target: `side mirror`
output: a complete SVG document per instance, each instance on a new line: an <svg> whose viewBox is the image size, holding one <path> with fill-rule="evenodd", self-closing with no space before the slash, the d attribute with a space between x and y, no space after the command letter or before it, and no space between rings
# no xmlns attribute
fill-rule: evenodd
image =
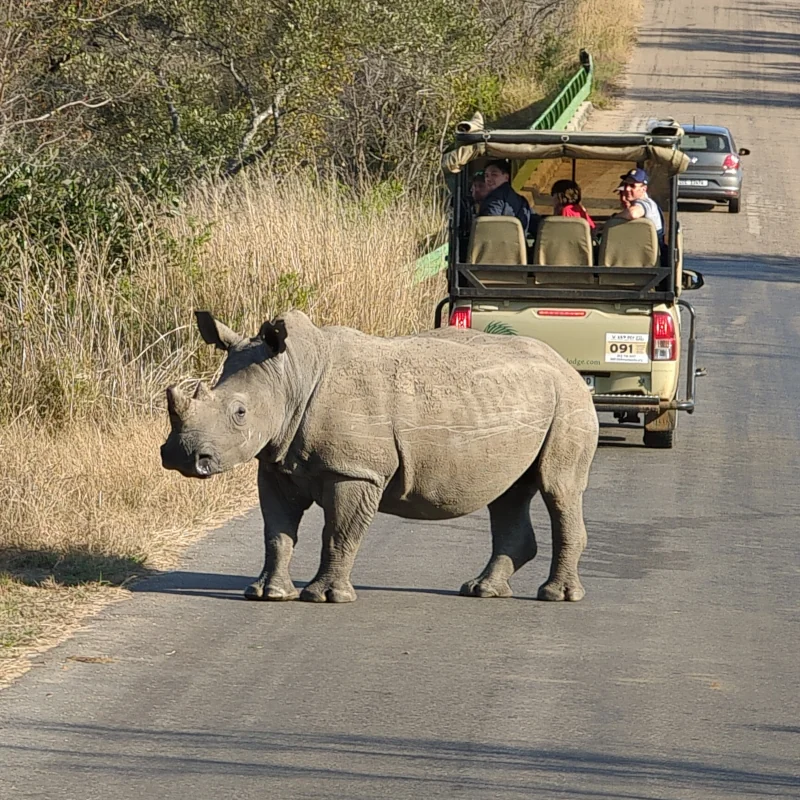
<svg viewBox="0 0 800 800"><path fill-rule="evenodd" d="M694 290L702 288L705 282L702 274L696 271L683 268L681 286L683 290Z"/></svg>
<svg viewBox="0 0 800 800"><path fill-rule="evenodd" d="M745 148L740 148L737 153L741 156L745 156L749 155L751 151L749 149Z"/></svg>

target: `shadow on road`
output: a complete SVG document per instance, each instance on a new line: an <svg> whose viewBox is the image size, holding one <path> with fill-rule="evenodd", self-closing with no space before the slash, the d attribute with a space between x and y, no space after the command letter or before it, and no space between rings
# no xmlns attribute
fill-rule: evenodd
<svg viewBox="0 0 800 800"><path fill-rule="evenodd" d="M622 448L639 447L643 448L643 443L641 439L642 429L642 425L630 424L620 424L616 422L609 422L599 421L600 431L598 443L598 448ZM628 437L637 435L637 430L639 438L633 439Z"/></svg>
<svg viewBox="0 0 800 800"><path fill-rule="evenodd" d="M163 574L136 584L131 587L132 592L167 594L202 597L216 599L243 601L242 590L254 580L256 576L249 576L203 572L177 571ZM461 596L457 589L357 584L353 586L356 591L419 594L443 596ZM294 585L301 590L309 582L295 580ZM522 596L511 599L531 600L536 598Z"/></svg>
<svg viewBox="0 0 800 800"><path fill-rule="evenodd" d="M120 586L131 580L154 574L154 572L143 567L140 561L131 558L99 555L85 550L77 549L65 552L37 549L17 549L0 552L0 573L7 573L15 580L30 586L39 586L46 580L51 579L63 586L76 586L97 581L114 586Z"/></svg>
<svg viewBox="0 0 800 800"><path fill-rule="evenodd" d="M693 750L618 755L591 749L545 748L466 740L339 733L248 730L237 731L110 726L63 723L37 725L21 722L23 740L0 745L4 758L14 762L29 753L45 754L51 767L77 777L84 769L110 785L116 781L185 781L188 776L202 776L211 791L234 780L257 779L264 793L281 788L284 795L336 785L337 796L387 796L412 789L420 796L459 796L530 797L535 796L629 800L643 800L665 792L672 796L757 796L792 797L798 786L794 763L776 757L753 760L752 767L732 758L727 765L714 764ZM53 742L49 747L35 747L24 743L33 731Z"/></svg>
<svg viewBox="0 0 800 800"><path fill-rule="evenodd" d="M684 88L660 89L631 89L625 94L629 99L642 102L654 102L664 104L686 104L732 106L739 108L746 106L784 108L796 108L800 103L800 92L790 92L755 90L751 91L741 90L711 90L703 88L693 89ZM800 47L800 40L796 46Z"/></svg>
<svg viewBox="0 0 800 800"><path fill-rule="evenodd" d="M771 256L753 253L688 256L685 263L688 268L699 270L706 277L723 277L747 280L778 282L800 283L800 258L791 256Z"/></svg>
<svg viewBox="0 0 800 800"><path fill-rule="evenodd" d="M689 27L680 27L641 32L638 42L638 47L662 50L674 50L691 53L694 63L709 61L701 54L708 53L743 54L750 55L755 52L761 55L781 55L795 58L800 50L800 34L792 32L762 31L749 29L743 30L730 30L711 28ZM713 94L706 95L708 104L718 103ZM636 97L629 92L628 97Z"/></svg>

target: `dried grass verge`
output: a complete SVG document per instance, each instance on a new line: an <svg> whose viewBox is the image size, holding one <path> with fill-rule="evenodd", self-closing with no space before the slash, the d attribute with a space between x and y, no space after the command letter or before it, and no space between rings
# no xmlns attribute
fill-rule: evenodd
<svg viewBox="0 0 800 800"><path fill-rule="evenodd" d="M383 185L361 195L296 174L277 178L253 173L232 184L208 187L191 198L177 218L157 218L137 245L137 259L130 275L108 274L103 251L86 242L72 268L20 255L0 286L0 409L8 420L0 430L0 680L21 673L26 652L59 642L67 631L107 599L117 599L130 578L175 565L189 541L257 502L254 463L208 481L192 481L161 469L159 449L168 427L163 401L165 385L212 378L223 358L202 342L194 327L193 309L207 308L240 332L254 334L264 320L290 307L301 308L318 324L346 324L380 335L404 334L431 327L434 306L444 290L441 280L414 282L413 265L442 228L442 214L430 203Z"/></svg>
<svg viewBox="0 0 800 800"><path fill-rule="evenodd" d="M161 469L157 452L166 432L165 419L130 418L102 429L77 423L59 432L38 431L32 438L30 426L19 424L4 429L0 438L0 495L3 499L0 559L0 684L10 681L28 669L31 655L58 644L83 620L105 604L127 596L126 585L133 578L175 565L186 546L212 527L252 506L256 502L255 467L251 464L210 481L190 481Z"/></svg>

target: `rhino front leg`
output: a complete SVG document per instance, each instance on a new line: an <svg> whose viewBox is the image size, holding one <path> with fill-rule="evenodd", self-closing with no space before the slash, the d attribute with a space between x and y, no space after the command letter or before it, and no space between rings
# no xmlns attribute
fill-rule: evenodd
<svg viewBox="0 0 800 800"><path fill-rule="evenodd" d="M301 519L311 503L311 499L303 495L287 477L269 470L266 466L260 465L258 476L259 499L264 523L265 551L265 563L259 578L245 590L244 595L247 600L285 601L297 599L298 592L289 575L289 567Z"/></svg>
<svg viewBox="0 0 800 800"><path fill-rule="evenodd" d="M320 567L315 577L301 592L300 600L312 602L353 602L357 596L350 580L351 571L362 540L377 511L382 493L378 487L365 481L345 479L333 479L324 487L322 504L325 516L325 522L323 531Z"/></svg>

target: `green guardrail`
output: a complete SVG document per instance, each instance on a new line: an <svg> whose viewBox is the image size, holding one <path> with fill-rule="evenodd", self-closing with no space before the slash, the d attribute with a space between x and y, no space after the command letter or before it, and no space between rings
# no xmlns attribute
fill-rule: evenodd
<svg viewBox="0 0 800 800"><path fill-rule="evenodd" d="M581 50L579 55L581 67L569 80L551 103L529 128L533 130L564 130L574 117L575 113L591 92L593 79L593 63L591 55L586 50ZM417 283L434 276L446 268L447 244L445 244L418 259L415 266L414 282ZM512 180L513 187L517 190L522 188L541 161L527 161L517 171Z"/></svg>

